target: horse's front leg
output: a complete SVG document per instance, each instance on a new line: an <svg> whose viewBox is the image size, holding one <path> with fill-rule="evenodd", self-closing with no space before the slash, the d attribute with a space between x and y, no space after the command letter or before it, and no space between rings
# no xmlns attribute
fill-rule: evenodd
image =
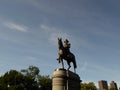
<svg viewBox="0 0 120 90"><path fill-rule="evenodd" d="M61 58L59 54L59 57L57 59L59 63L61 62Z"/></svg>
<svg viewBox="0 0 120 90"><path fill-rule="evenodd" d="M62 58L61 57L62 67L64 70L64 63Z"/></svg>
<svg viewBox="0 0 120 90"><path fill-rule="evenodd" d="M62 67L64 70L64 63L62 58L61 57L60 55L57 59L60 64L62 61Z"/></svg>

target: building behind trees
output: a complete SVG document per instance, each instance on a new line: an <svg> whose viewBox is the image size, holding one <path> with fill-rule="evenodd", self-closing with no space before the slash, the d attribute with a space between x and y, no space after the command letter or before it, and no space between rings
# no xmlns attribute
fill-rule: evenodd
<svg viewBox="0 0 120 90"><path fill-rule="evenodd" d="M111 80L110 87L109 86L110 90L118 90L117 85L113 80L112 82Z"/></svg>
<svg viewBox="0 0 120 90"><path fill-rule="evenodd" d="M108 86L107 81L103 80L99 80L101 81L98 81L99 86L99 90L108 90Z"/></svg>
<svg viewBox="0 0 120 90"><path fill-rule="evenodd" d="M113 81L111 81L109 87L107 81L105 80L100 80L99 82L98 80L99 90L118 90L117 85L118 84Z"/></svg>

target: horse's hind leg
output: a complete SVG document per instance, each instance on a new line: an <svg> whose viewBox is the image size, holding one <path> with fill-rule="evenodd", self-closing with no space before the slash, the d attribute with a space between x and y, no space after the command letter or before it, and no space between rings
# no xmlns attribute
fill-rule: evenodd
<svg viewBox="0 0 120 90"><path fill-rule="evenodd" d="M76 69L74 67L74 71L76 74Z"/></svg>
<svg viewBox="0 0 120 90"><path fill-rule="evenodd" d="M68 71L71 67L70 62L66 62L68 63L68 69L67 69Z"/></svg>
<svg viewBox="0 0 120 90"><path fill-rule="evenodd" d="M69 64L68 71L71 67Z"/></svg>

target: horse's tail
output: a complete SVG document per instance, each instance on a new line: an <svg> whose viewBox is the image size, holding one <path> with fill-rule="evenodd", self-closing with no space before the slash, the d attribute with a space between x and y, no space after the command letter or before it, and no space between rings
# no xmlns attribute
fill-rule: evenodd
<svg viewBox="0 0 120 90"><path fill-rule="evenodd" d="M73 62L74 66L74 68L77 68L76 60L74 56Z"/></svg>

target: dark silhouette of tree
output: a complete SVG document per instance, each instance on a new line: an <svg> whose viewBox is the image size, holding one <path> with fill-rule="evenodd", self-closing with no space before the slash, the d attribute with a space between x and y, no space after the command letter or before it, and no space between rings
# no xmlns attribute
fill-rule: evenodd
<svg viewBox="0 0 120 90"><path fill-rule="evenodd" d="M21 72L24 76L24 84L28 90L37 90L39 88L38 77L40 71L38 67L34 66L28 66L30 67L26 69L22 69Z"/></svg>
<svg viewBox="0 0 120 90"><path fill-rule="evenodd" d="M0 90L52 90L52 81L50 77L48 76L43 76L39 74L40 71L38 67L34 66L30 66L26 69L22 69L21 71L11 70L5 73L4 75L0 76Z"/></svg>
<svg viewBox="0 0 120 90"><path fill-rule="evenodd" d="M52 79L48 76L41 76L41 74L38 78L39 80L40 90L52 90Z"/></svg>
<svg viewBox="0 0 120 90"><path fill-rule="evenodd" d="M34 66L28 66L30 67L26 69L22 69L21 72L22 73L27 76L28 75L33 76L31 77L36 77L36 75L38 75L40 71L38 67Z"/></svg>
<svg viewBox="0 0 120 90"><path fill-rule="evenodd" d="M7 88L14 90L20 90L24 88L23 80L24 76L19 72L15 70L10 70L10 71L5 73L4 76L1 76L0 83L2 89L0 90L7 90Z"/></svg>

